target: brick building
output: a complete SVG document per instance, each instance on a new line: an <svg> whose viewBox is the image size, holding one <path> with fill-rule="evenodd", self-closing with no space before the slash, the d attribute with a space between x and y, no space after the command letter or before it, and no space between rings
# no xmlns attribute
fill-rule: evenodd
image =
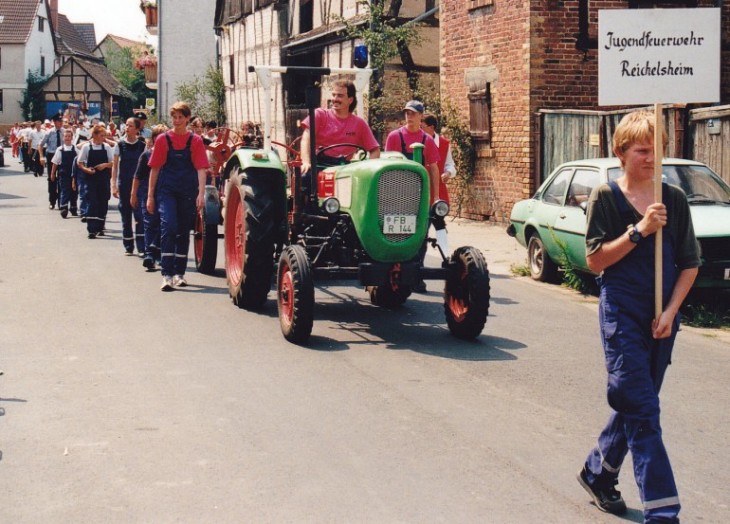
<svg viewBox="0 0 730 524"><path fill-rule="evenodd" d="M568 109L599 110L598 95L597 48L598 10L643 7L716 7L716 3L701 0L696 4L652 4L635 2L572 0L441 0L441 97L460 107L463 119L470 122L477 152L477 164L474 181L465 197L462 209L462 216L505 222L515 201L529 197L541 175L534 173L539 166L539 139L536 113L542 109ZM722 5L722 43L721 104L730 102L730 9Z"/></svg>

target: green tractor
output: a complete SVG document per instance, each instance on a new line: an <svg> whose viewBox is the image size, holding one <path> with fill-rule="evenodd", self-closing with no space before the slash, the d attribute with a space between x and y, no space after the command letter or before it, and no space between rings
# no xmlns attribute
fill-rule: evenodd
<svg viewBox="0 0 730 524"><path fill-rule="evenodd" d="M226 273L230 297L238 307L255 310L264 306L275 272L278 309L281 329L285 339L295 343L305 343L312 332L315 309L315 281L352 280L364 286L374 304L388 308L402 306L419 280L444 280L444 311L451 334L462 339L473 339L482 332L488 313L490 294L489 272L481 251L471 247L459 247L448 257L428 235L431 216L447 216L448 203L438 200L430 205L428 173L419 161L420 152L416 150L414 162L399 153L384 153L381 158L368 160L364 150L357 160L336 166L320 167L315 160L322 151L312 153L311 183L304 189L298 167L287 161L288 170L272 148L269 133L271 74L355 74L360 93L369 77L371 70L251 66L249 70L256 73L265 92L264 148L259 150L241 148L233 151L223 170L227 182L223 218ZM428 268L421 265L421 250L426 242L438 249L442 259L441 268ZM319 90L315 88L309 93L311 145L315 144L314 107L320 104Z"/></svg>

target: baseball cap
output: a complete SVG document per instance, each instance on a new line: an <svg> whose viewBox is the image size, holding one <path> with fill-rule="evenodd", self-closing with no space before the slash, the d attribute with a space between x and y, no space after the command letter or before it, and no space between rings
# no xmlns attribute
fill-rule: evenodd
<svg viewBox="0 0 730 524"><path fill-rule="evenodd" d="M419 113L424 113L424 107L423 103L417 100L410 100L405 104L404 111L413 111Z"/></svg>
<svg viewBox="0 0 730 524"><path fill-rule="evenodd" d="M147 115L143 112L139 111L141 112L136 112L134 115L134 117L142 120L147 120Z"/></svg>

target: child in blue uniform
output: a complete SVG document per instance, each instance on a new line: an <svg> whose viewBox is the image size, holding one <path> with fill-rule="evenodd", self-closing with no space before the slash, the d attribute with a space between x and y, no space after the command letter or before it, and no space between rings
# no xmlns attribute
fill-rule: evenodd
<svg viewBox="0 0 730 524"><path fill-rule="evenodd" d="M73 130L66 128L63 133L63 142L62 146L57 148L51 160L51 171L50 178L52 182L58 181L59 197L59 208L62 218L67 218L72 194L72 184L73 168L77 155L77 151L73 144Z"/></svg>
<svg viewBox="0 0 730 524"><path fill-rule="evenodd" d="M578 481L593 498L598 508L609 513L620 514L626 511L625 503L616 487L621 466L627 453L631 451L634 467L634 474L644 507L645 523L678 523L680 504L672 470L661 436L659 393L670 358L679 323L679 308L695 280L700 262L687 200L681 189L664 183L662 202L654 203L654 114L645 110L627 114L616 129L613 139L613 152L620 160L625 173L614 182L597 187L590 197L587 215L586 253L589 268L600 275L599 321L608 375L607 398L613 412L578 476ZM654 317L654 285L655 233L663 227L663 309L658 319Z"/></svg>
<svg viewBox="0 0 730 524"><path fill-rule="evenodd" d="M126 136L115 145L114 152L114 159L111 184L113 196L119 199L118 207L120 212L122 224L122 240L126 255L133 255L135 244L140 255L145 252L143 220L136 214L130 200L132 191L133 178L140 157L146 149L145 141L137 139L141 123L135 118L129 118L126 122Z"/></svg>
<svg viewBox="0 0 730 524"><path fill-rule="evenodd" d="M190 106L182 102L177 102L169 109L174 129L161 135L156 139L149 165L151 169L147 202L147 210L151 213L157 211L160 216L161 240L161 271L163 278L161 290L170 291L176 286L181 287L186 286L185 273L190 240L190 231L194 228L195 214L203 205L206 176L206 171L209 166L206 150L201 137L189 131L187 127L191 116Z"/></svg>
<svg viewBox="0 0 730 524"><path fill-rule="evenodd" d="M146 208L149 189L149 180L150 168L148 164L154 147L154 142L158 136L169 130L164 124L158 124L152 130L151 138L147 140L147 150L140 156L133 180L130 200L135 213L135 219L144 223L144 239L145 243L143 265L148 271L152 271L160 260L160 227L159 214L155 212L149 213Z"/></svg>
<svg viewBox="0 0 730 524"><path fill-rule="evenodd" d="M106 141L106 128L102 125L97 125L93 128L91 141L86 143L82 148L77 161L78 169L86 175L88 208L87 221L88 238L92 239L103 234L110 195L110 175L113 162L113 151Z"/></svg>

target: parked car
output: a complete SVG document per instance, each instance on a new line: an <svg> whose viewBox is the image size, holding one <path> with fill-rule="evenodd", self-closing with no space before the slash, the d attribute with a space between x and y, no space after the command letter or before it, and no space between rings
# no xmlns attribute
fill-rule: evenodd
<svg viewBox="0 0 730 524"><path fill-rule="evenodd" d="M607 181L616 179L623 173L618 158L601 158L568 162L558 166L539 188L532 198L517 202L513 207L507 232L527 248L528 264L533 280L551 281L556 279L560 260L565 255L574 268L590 274L585 255L586 208L588 199L594 187ZM663 162L663 181L680 187L687 195L696 236L700 242L702 263L695 288L730 288L730 186L704 164L689 160L666 158Z"/></svg>

